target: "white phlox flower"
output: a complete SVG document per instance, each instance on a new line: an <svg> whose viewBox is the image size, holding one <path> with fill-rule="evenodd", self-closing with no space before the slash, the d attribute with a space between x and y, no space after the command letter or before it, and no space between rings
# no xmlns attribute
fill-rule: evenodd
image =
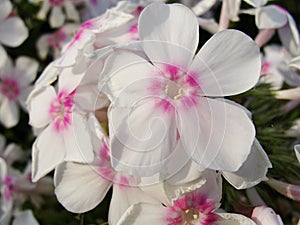
<svg viewBox="0 0 300 225"><path fill-rule="evenodd" d="M27 111L25 104L27 98L32 88L31 84L34 80L36 76L38 69L38 62L33 59L23 56L21 56L16 59L14 66L11 59L7 58L6 62L0 69L0 121L5 127L9 128L15 126L19 122L20 116L20 111L17 105L20 105L23 109L23 110Z"/></svg>
<svg viewBox="0 0 300 225"><path fill-rule="evenodd" d="M6 51L2 45L2 44L9 47L16 47L22 44L28 36L28 30L21 18L17 16L9 16L12 12L12 5L10 1L11 0L2 0L0 3L0 57L0 66L1 66L5 63L7 56L7 55Z"/></svg>
<svg viewBox="0 0 300 225"><path fill-rule="evenodd" d="M109 97L111 104L108 114L109 120L112 165L118 171L123 171L142 176L150 176L159 171L167 164L176 162L177 170L185 165L190 158L197 163L200 169L208 168L233 172L239 169L250 153L255 134L254 126L245 112L236 106L214 98L215 97L234 95L245 91L254 86L259 78L261 64L259 50L254 42L243 33L232 30L222 31L216 34L195 54L198 43L198 23L194 14L188 8L177 4L169 5L154 3L144 9L139 19L138 30L144 55L125 51L112 53L106 60L99 82L99 88Z"/></svg>

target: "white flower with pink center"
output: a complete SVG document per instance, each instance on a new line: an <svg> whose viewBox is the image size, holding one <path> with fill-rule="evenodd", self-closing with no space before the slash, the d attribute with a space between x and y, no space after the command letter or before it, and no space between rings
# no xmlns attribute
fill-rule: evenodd
<svg viewBox="0 0 300 225"><path fill-rule="evenodd" d="M159 171L171 160L178 166L177 170L184 166L191 157L200 167L232 172L238 170L249 155L255 134L254 126L244 111L238 107L215 97L234 95L246 91L256 84L260 75L261 63L259 50L255 43L247 36L239 31L229 30L222 31L216 34L195 54L198 43L198 23L194 14L187 8L179 4L167 5L158 3L149 5L141 14L138 26L139 36L144 54L139 55L128 51L117 51L109 56L106 61L99 82L99 88L108 95L112 103L109 112L110 139L112 164L117 171L123 171L142 176L150 176ZM174 151L181 143L183 147L179 151Z"/></svg>
<svg viewBox="0 0 300 225"><path fill-rule="evenodd" d="M108 10L102 15L84 22L81 26L79 30L69 44L66 45L62 51L62 56L54 62L57 67L62 67L74 65L79 65L76 70L84 68L87 68L90 62L97 54L97 50L100 50L105 47L112 45L116 45L138 40L137 19L143 7L129 2L121 1L117 6Z"/></svg>
<svg viewBox="0 0 300 225"><path fill-rule="evenodd" d="M109 224L115 224L129 206L138 202L156 202L156 200L150 196L147 196L137 185L139 179L131 175L117 172L111 167L108 143L108 139L103 132L99 124L93 132L93 145L97 152L98 153L95 161L89 164L82 164L67 162L60 164L55 171L55 193L60 203L68 210L74 213L83 213L96 207L104 198L111 187L113 188L113 193L110 205L109 214ZM91 121L98 123L95 118L91 115Z"/></svg>
<svg viewBox="0 0 300 225"><path fill-rule="evenodd" d="M176 197L175 199L170 199L170 195L167 195L168 200L163 204L158 201L154 203L140 202L130 206L119 220L117 225L136 225L141 224L148 225L152 224L161 225L223 225L227 224L248 225L256 225L253 221L241 215L225 213L217 213L215 209L218 209L221 198L222 182L219 175L213 171L207 170L201 178L203 182L201 186L193 189L189 189ZM174 192L180 192L181 187L178 185Z"/></svg>
<svg viewBox="0 0 300 225"><path fill-rule="evenodd" d="M38 136L33 145L32 156L33 163L32 174L33 181L36 181L52 170L60 163L64 161L71 161L83 163L91 162L94 157L86 116L76 110L76 106L74 103L74 98L76 90L72 91L63 88L59 90L57 94L53 86L46 86L35 92L31 97L28 103L30 122L31 125L36 128L44 128ZM54 148L49 152L49 146Z"/></svg>
<svg viewBox="0 0 300 225"><path fill-rule="evenodd" d="M40 10L37 15L38 18L44 20L44 18L45 20L50 9L51 11L49 17L49 23L52 28L54 28L61 27L64 23L66 19L71 20L77 22L79 22L80 19L79 14L75 6L73 1L69 0L43 0L43 2ZM31 0L31 2L39 2L42 0Z"/></svg>
<svg viewBox="0 0 300 225"><path fill-rule="evenodd" d="M6 62L0 70L0 121L5 127L9 128L15 126L19 121L19 110L18 105L22 106L23 110L27 111L25 106L25 102L32 88L31 82L35 79L37 73L38 67L38 63L34 60L30 58L21 56L22 57L17 58L14 66L10 58L7 58Z"/></svg>
<svg viewBox="0 0 300 225"><path fill-rule="evenodd" d="M61 50L68 42L76 31L77 31L79 26L75 24L67 24L56 31L50 34L45 34L40 37L37 42L37 47L40 58L45 59L50 52L54 58L58 58Z"/></svg>
<svg viewBox="0 0 300 225"><path fill-rule="evenodd" d="M9 47L16 47L22 44L24 41L28 36L28 31L24 23L19 17L15 16L9 16L12 12L12 5L10 1L11 0L2 0L0 3L0 9L1 7L0 16L0 67L4 64L7 57L7 54L5 50L1 44L2 44Z"/></svg>

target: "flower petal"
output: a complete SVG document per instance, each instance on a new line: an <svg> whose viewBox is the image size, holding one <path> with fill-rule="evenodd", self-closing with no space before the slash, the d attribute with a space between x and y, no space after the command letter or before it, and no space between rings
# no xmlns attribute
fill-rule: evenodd
<svg viewBox="0 0 300 225"><path fill-rule="evenodd" d="M168 210L165 206L164 208L160 203L156 204L144 203L138 203L134 205L133 205L127 209L127 210L120 219L117 224L118 225L153 225L153 224L158 225L165 225L167 221L166 220L166 215L168 214Z"/></svg>
<svg viewBox="0 0 300 225"><path fill-rule="evenodd" d="M98 168L94 166L87 164L80 164L68 162L69 163L63 163L58 166L55 171L55 193L58 200L67 210L76 213L83 213L88 211L94 208L103 200L111 186L111 182L102 178L98 172Z"/></svg>
<svg viewBox="0 0 300 225"><path fill-rule="evenodd" d="M112 165L118 171L124 171L135 175L150 176L157 172L165 165L172 155L176 145L176 132L177 134L175 119L172 113L164 113L155 105L155 101L147 99L149 100L141 101L137 104L130 107L111 107L108 114L110 123L109 126L110 134Z"/></svg>
<svg viewBox="0 0 300 225"><path fill-rule="evenodd" d="M140 202L149 203L157 203L159 202L155 199L147 195L147 194L137 187L119 186L115 184L113 186L113 193L110 205L109 212L109 224L117 224L118 221L127 209L131 206L135 204Z"/></svg>
<svg viewBox="0 0 300 225"><path fill-rule="evenodd" d="M264 5L269 1L267 0L244 0L245 2L254 7L259 7Z"/></svg>
<svg viewBox="0 0 300 225"><path fill-rule="evenodd" d="M62 163L64 158L65 152L65 147L62 136L58 135L54 133L51 126L48 126L37 138L33 145L32 152L32 178L33 182L35 182L52 170L60 163Z"/></svg>
<svg viewBox="0 0 300 225"><path fill-rule="evenodd" d="M5 65L5 62L7 58L7 54L6 51L0 43L0 67L4 67L2 66Z"/></svg>
<svg viewBox="0 0 300 225"><path fill-rule="evenodd" d="M35 219L31 210L26 210L21 212L19 212L21 213L16 215L12 224L13 225L39 225L39 224L36 219Z"/></svg>
<svg viewBox="0 0 300 225"><path fill-rule="evenodd" d="M299 145L295 145L294 148L295 153L297 158L300 164L300 145L298 144Z"/></svg>
<svg viewBox="0 0 300 225"><path fill-rule="evenodd" d="M208 11L215 5L217 1L215 0L203 0L205 1L201 1L195 4L192 8L192 10L197 16L201 16L202 15Z"/></svg>
<svg viewBox="0 0 300 225"><path fill-rule="evenodd" d="M136 54L131 53L122 51L118 51L109 56L106 61L99 82L99 89L105 93L110 99L113 102L119 106L131 106L145 97L153 95L149 90L153 82L155 76L159 75L161 73L155 67L140 56Z"/></svg>
<svg viewBox="0 0 300 225"><path fill-rule="evenodd" d="M20 18L16 17L11 17L7 19L0 25L0 42L7 46L12 47L16 47L22 44L24 41L28 36L28 31L24 23Z"/></svg>
<svg viewBox="0 0 300 225"><path fill-rule="evenodd" d="M49 47L50 47L48 43L48 40L51 35L47 34L45 34L40 36L36 43L37 51L38 49L38 54L41 59L45 60L47 56L49 51Z"/></svg>
<svg viewBox="0 0 300 225"><path fill-rule="evenodd" d="M288 21L286 14L278 7L274 5L269 5L271 6L267 6L259 8L256 9L255 18L256 24L259 29L266 29L279 28L284 26Z"/></svg>
<svg viewBox="0 0 300 225"><path fill-rule="evenodd" d="M56 93L55 89L51 86L42 89L37 93L33 96L31 96L30 100L28 103L28 108L30 120L29 119L29 124L34 127L39 128L41 128L45 126L49 123L50 119L49 111L50 109L51 103L56 97Z"/></svg>
<svg viewBox="0 0 300 225"><path fill-rule="evenodd" d="M2 101L0 108L0 121L6 128L10 128L16 125L19 121L20 115L19 116L20 112L19 109L15 101L10 101L9 99L5 98Z"/></svg>
<svg viewBox="0 0 300 225"><path fill-rule="evenodd" d="M79 19L79 14L71 1L67 0L66 0L64 4L66 12L67 18L74 21L79 22L80 18Z"/></svg>
<svg viewBox="0 0 300 225"><path fill-rule="evenodd" d="M72 124L68 129L64 131L63 135L66 148L66 152L65 159L67 161L79 162L84 163L89 163L94 160L94 155L91 138L87 118L73 111L72 116Z"/></svg>
<svg viewBox="0 0 300 225"><path fill-rule="evenodd" d="M1 1L0 4L0 21L2 21L6 18L8 17L12 10L12 5L10 1L8 0L4 0L6 1Z"/></svg>
<svg viewBox="0 0 300 225"><path fill-rule="evenodd" d="M150 60L155 63L165 63L185 66L189 65L196 50L198 43L199 36L198 32L199 29L196 17L192 11L183 5L175 4L170 5L159 3L153 3L145 8L142 12L139 18L138 28L140 37L142 41L143 48Z"/></svg>
<svg viewBox="0 0 300 225"><path fill-rule="evenodd" d="M241 166L249 155L255 134L255 129L253 124L245 112L245 111L238 107L220 100L205 98L199 98L197 108L198 114L197 116L194 110L177 109L178 114L177 119L177 123L179 127L180 136L186 151L190 154L195 162L203 169L208 168L216 170L237 171Z"/></svg>
<svg viewBox="0 0 300 225"><path fill-rule="evenodd" d="M228 213L217 213L218 216L219 214L219 218L217 222L216 221L216 225L257 225L254 221L247 217L240 214Z"/></svg>
<svg viewBox="0 0 300 225"><path fill-rule="evenodd" d="M260 76L261 64L260 53L259 49L253 40L251 40L248 36L237 30L225 30L215 34L211 39L209 39L196 56L189 70L194 73L198 74L198 82L205 96L225 96L238 94L247 90L254 86L257 82Z"/></svg>
<svg viewBox="0 0 300 225"><path fill-rule="evenodd" d="M252 213L252 214L251 218L255 221L257 225L269 225L267 224L274 225L283 225L283 223L280 216L276 214L274 210L271 208L265 206L261 206L259 207L255 207Z"/></svg>
<svg viewBox="0 0 300 225"><path fill-rule="evenodd" d="M62 26L65 20L65 15L64 15L62 10L61 7L53 7L51 11L50 16L49 22L51 27L53 28L57 28Z"/></svg>
<svg viewBox="0 0 300 225"><path fill-rule="evenodd" d="M267 179L266 175L267 173L268 168L272 168L272 165L262 147L257 140L255 140L252 146L251 152L250 153L248 157L244 163L239 169L238 171L230 173L230 172L223 171L222 173L228 182L236 188L238 189L242 189L249 188L256 185L260 182Z"/></svg>
<svg viewBox="0 0 300 225"><path fill-rule="evenodd" d="M19 57L18 57L16 61L16 70L20 80L20 85L23 86L30 84L35 78L37 74L39 65L37 61L31 58L23 56Z"/></svg>

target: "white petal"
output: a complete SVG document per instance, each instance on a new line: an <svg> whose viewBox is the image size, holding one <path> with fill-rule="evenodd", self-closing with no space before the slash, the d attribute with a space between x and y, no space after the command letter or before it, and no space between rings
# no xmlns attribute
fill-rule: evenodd
<svg viewBox="0 0 300 225"><path fill-rule="evenodd" d="M230 1L232 0L224 0L223 4L226 4L225 8L226 16L227 16L229 20L234 21L239 21L239 17L238 16L240 8L241 2L240 0ZM220 21L220 25L221 23L223 21Z"/></svg>
<svg viewBox="0 0 300 225"><path fill-rule="evenodd" d="M286 14L276 6L272 5L268 6L267 6L256 9L256 14L255 18L256 24L259 29L266 29L279 28L285 25L288 21Z"/></svg>
<svg viewBox="0 0 300 225"><path fill-rule="evenodd" d="M26 112L28 111L27 106L27 99L31 92L32 92L33 88L34 87L31 86L27 87L22 90L21 91L19 98L18 96L18 101L23 110Z"/></svg>
<svg viewBox="0 0 300 225"><path fill-rule="evenodd" d="M4 151L3 156L5 159L7 163L7 164L11 165L16 161L24 161L25 153L24 155L24 150L22 150L20 146L15 144L16 143L11 143L9 144L8 144Z"/></svg>
<svg viewBox="0 0 300 225"><path fill-rule="evenodd" d="M31 210L26 210L24 211L23 211L19 214L16 215L12 224L13 225L39 225L39 224L36 219L35 219Z"/></svg>
<svg viewBox="0 0 300 225"><path fill-rule="evenodd" d="M10 128L16 125L19 121L19 117L20 112L18 107L15 101L11 101L6 98L2 101L0 108L0 121L6 128Z"/></svg>
<svg viewBox="0 0 300 225"><path fill-rule="evenodd" d="M252 213L251 219L252 218L257 224L258 225L283 225L283 223L280 216L276 214L274 210L271 208L265 206L261 206L259 207L255 207Z"/></svg>
<svg viewBox="0 0 300 225"><path fill-rule="evenodd" d="M257 140L255 140L252 146L251 152L250 153L244 164L240 167L238 171L232 173L228 172L222 172L223 175L229 183L231 183L234 187L238 189L242 189L249 188L256 185L262 181L267 179L266 175L268 170L268 168L272 168L272 165L268 158L267 154L265 152L262 147Z"/></svg>
<svg viewBox="0 0 300 225"><path fill-rule="evenodd" d="M66 0L64 4L67 16L67 18L74 21L79 22L80 18L79 19L79 14L71 1L67 0Z"/></svg>
<svg viewBox="0 0 300 225"><path fill-rule="evenodd" d="M53 28L57 28L62 26L65 20L65 15L64 15L62 10L61 7L53 7L50 14L50 18L49 23L50 21L50 26Z"/></svg>
<svg viewBox="0 0 300 225"><path fill-rule="evenodd" d="M172 113L163 113L155 104L153 100L145 100L135 105L130 106L132 107L111 107L109 111L109 118L110 122L109 127L111 140L111 154L113 167L118 171L125 171L132 174L149 176L159 171L162 166L164 166L171 157L176 145L176 127L174 115Z"/></svg>
<svg viewBox="0 0 300 225"><path fill-rule="evenodd" d="M60 134L56 134L53 130L51 126L48 126L38 137L33 145L32 152L32 178L33 182L35 182L55 168L59 163L63 162L64 157L65 153L65 147L62 136Z"/></svg>
<svg viewBox="0 0 300 225"><path fill-rule="evenodd" d="M243 0L246 2L250 5L254 7L259 7L264 5L269 1L267 0Z"/></svg>
<svg viewBox="0 0 300 225"><path fill-rule="evenodd" d="M174 149L168 160L168 162L166 162L164 166L159 173L159 181L169 180L168 181L169 183L171 178L171 183L184 183L189 181L194 180L199 177L200 171L192 166L190 165L192 164L191 157L185 152L182 144L181 141L178 141L177 145Z"/></svg>
<svg viewBox="0 0 300 225"><path fill-rule="evenodd" d="M0 21L1 21L8 17L12 10L12 5L10 1L8 0L3 0L5 1L1 1L0 4Z"/></svg>
<svg viewBox="0 0 300 225"><path fill-rule="evenodd" d="M140 38L142 41L143 48L152 62L166 63L184 66L189 65L196 50L198 43L199 34L198 33L198 23L196 17L192 11L183 5L176 4L168 5L160 3L153 3L145 8L142 12L139 18L139 23L138 27Z"/></svg>
<svg viewBox="0 0 300 225"><path fill-rule="evenodd" d="M198 74L200 87L206 96L221 96L234 95L246 91L255 85L259 79L261 67L261 62L259 49L255 43L246 35L240 31L232 30L225 30L215 34L200 50L196 56L189 70Z"/></svg>
<svg viewBox="0 0 300 225"><path fill-rule="evenodd" d="M0 221L1 225L8 225L12 216L13 206L13 201L10 201L8 202L4 200L6 199L2 198L0 200Z"/></svg>
<svg viewBox="0 0 300 225"><path fill-rule="evenodd" d="M38 90L39 87L48 86L54 82L57 78L61 71L57 68L53 66L53 62L49 64L48 65L45 69L44 69L42 73L36 81L35 84L35 88L37 88Z"/></svg>
<svg viewBox="0 0 300 225"><path fill-rule="evenodd" d="M6 161L2 158L0 158L0 183L2 187L3 184L2 183L5 178L7 175L7 166Z"/></svg>
<svg viewBox="0 0 300 225"><path fill-rule="evenodd" d="M170 204L173 204L174 201L179 199L186 194L193 191L198 191L205 196L210 199L218 206L222 196L222 179L220 175L215 172L217 171L207 170L206 170L201 173L201 176L197 178L197 179L184 184L176 185L169 184L169 182L164 183L165 192Z"/></svg>
<svg viewBox="0 0 300 225"><path fill-rule="evenodd" d="M239 214L227 213L217 213L220 217L216 223L216 225L257 225L254 221L247 217Z"/></svg>
<svg viewBox="0 0 300 225"><path fill-rule="evenodd" d="M14 77L14 67L12 59L10 57L6 57L5 63L4 64L2 68L1 67L0 76L1 78L6 77Z"/></svg>
<svg viewBox="0 0 300 225"><path fill-rule="evenodd" d="M55 193L58 200L67 210L76 213L83 213L88 211L94 208L103 200L111 186L111 182L104 179L101 176L98 172L98 168L94 166L87 164L78 164L69 162L67 163L63 163L56 168L55 173Z"/></svg>
<svg viewBox="0 0 300 225"><path fill-rule="evenodd" d="M31 58L24 56L20 56L22 57L18 57L15 64L16 64L16 74L17 72L20 80L21 87L22 86L27 85L33 81L34 81L35 78L37 74L39 65L37 61Z"/></svg>
<svg viewBox="0 0 300 225"><path fill-rule="evenodd" d="M279 37L282 44L293 56L298 56L300 53L300 48L298 44L295 41L293 37L293 35L289 26L285 26L279 29L278 30Z"/></svg>
<svg viewBox="0 0 300 225"><path fill-rule="evenodd" d="M73 111L72 116L72 124L63 134L66 150L65 160L68 161L78 162L85 163L90 163L94 158L94 154L91 140L90 131L88 125L87 118Z"/></svg>
<svg viewBox="0 0 300 225"><path fill-rule="evenodd" d="M51 7L50 2L48 1L43 1L42 7L40 9L37 15L37 19L38 18L42 20L44 20L45 19L48 12Z"/></svg>
<svg viewBox="0 0 300 225"><path fill-rule="evenodd" d="M29 124L37 128L39 128L43 127L48 124L50 120L50 116L49 112L51 104L51 103L56 97L56 93L55 89L51 86L42 89L35 95L31 97L29 102L28 105L29 115L30 119Z"/></svg>
<svg viewBox="0 0 300 225"><path fill-rule="evenodd" d="M50 35L48 34L43 34L45 35L41 35L38 40L37 39L36 45L38 52L39 57L44 60L47 56L49 51L48 39Z"/></svg>
<svg viewBox="0 0 300 225"><path fill-rule="evenodd" d="M102 75L99 80L99 89L105 93L109 97L111 101L120 106L130 106L136 103L146 97L151 95L149 90L153 82L155 76L159 75L161 73L153 65L148 62L143 58L135 54L127 52L118 51L108 57L103 68Z"/></svg>
<svg viewBox="0 0 300 225"><path fill-rule="evenodd" d="M300 39L299 41L300 37L299 39L299 33L296 22L295 21L293 17L288 13L287 15L288 21L288 27L289 27L291 31L292 37L296 44L299 45Z"/></svg>
<svg viewBox="0 0 300 225"><path fill-rule="evenodd" d="M16 17L10 17L2 23L0 25L0 42L10 47L16 47L22 44L24 41L28 36L28 31L24 23L20 18Z"/></svg>
<svg viewBox="0 0 300 225"><path fill-rule="evenodd" d="M213 34L217 33L219 29L219 24L214 20L216 19L208 19L199 17L198 20L199 26L203 29L207 31L212 34Z"/></svg>
<svg viewBox="0 0 300 225"><path fill-rule="evenodd" d="M7 54L6 51L0 43L0 67L2 67L4 65L7 58Z"/></svg>
<svg viewBox="0 0 300 225"><path fill-rule="evenodd" d="M155 224L156 225L165 225L166 223L166 218L168 214L168 209L160 204L140 203L138 203L128 208L128 210L126 211L118 222L117 225L151 225Z"/></svg>
<svg viewBox="0 0 300 225"><path fill-rule="evenodd" d="M199 16L207 12L217 1L215 0L203 0L199 2L194 6L192 7L192 11L198 16Z"/></svg>
<svg viewBox="0 0 300 225"><path fill-rule="evenodd" d="M58 82L59 90L63 90L61 89L67 90L70 92L71 92L76 89L79 85L84 75L85 74L74 74L73 69L73 67L66 67L68 68L63 68L60 73L59 76Z"/></svg>
<svg viewBox="0 0 300 225"><path fill-rule="evenodd" d="M294 148L295 153L297 158L300 164L300 145L295 145Z"/></svg>
<svg viewBox="0 0 300 225"><path fill-rule="evenodd" d="M114 184L113 187L113 193L110 205L109 212L109 224L117 224L118 221L124 213L130 206L140 202L147 203L159 203L158 201L149 196L144 192L137 187L117 186L119 185Z"/></svg>
<svg viewBox="0 0 300 225"><path fill-rule="evenodd" d="M198 105L198 114L197 116L193 110L177 109L178 113L177 121L181 138L186 151L190 153L194 161L202 168L208 168L216 170L237 171L241 166L249 155L255 134L255 129L253 124L247 115L244 110L223 101L206 98L199 98ZM194 119L188 119L192 117Z"/></svg>

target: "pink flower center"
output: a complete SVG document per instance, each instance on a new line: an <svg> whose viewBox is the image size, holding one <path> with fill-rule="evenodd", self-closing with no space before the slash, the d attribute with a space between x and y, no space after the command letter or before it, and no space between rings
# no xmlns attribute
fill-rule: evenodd
<svg viewBox="0 0 300 225"><path fill-rule="evenodd" d="M138 29L138 25L137 23L133 25L129 28L129 33L131 41L132 40L139 40Z"/></svg>
<svg viewBox="0 0 300 225"><path fill-rule="evenodd" d="M62 5L63 4L65 0L49 0L49 2L53 7L57 7Z"/></svg>
<svg viewBox="0 0 300 225"><path fill-rule="evenodd" d="M98 171L101 177L106 180L110 181L121 188L126 186L130 186L136 184L136 180L135 177L124 173L115 171L112 167L111 165L109 148L107 144L103 142L100 148L99 152L100 160L98 165L99 167Z"/></svg>
<svg viewBox="0 0 300 225"><path fill-rule="evenodd" d="M74 97L75 92L70 93L72 94L68 94L64 91L61 91L56 98L52 100L49 111L52 124L53 124L55 131L59 132L68 128L71 123L72 107L73 107Z"/></svg>
<svg viewBox="0 0 300 225"><path fill-rule="evenodd" d="M269 62L265 61L266 62L263 62L261 70L261 74L263 75L268 74L270 69L271 65Z"/></svg>
<svg viewBox="0 0 300 225"><path fill-rule="evenodd" d="M6 176L3 182L4 184L3 194L4 198L7 202L11 200L13 191L14 191L14 184L13 177L10 176Z"/></svg>
<svg viewBox="0 0 300 225"><path fill-rule="evenodd" d="M61 42L65 41L67 37L66 33L61 29L56 32L52 34L54 35L49 36L49 37L47 41L49 46L50 46L54 49L59 49L61 44Z"/></svg>
<svg viewBox="0 0 300 225"><path fill-rule="evenodd" d="M180 199L176 200L173 205L168 207L168 213L166 217L167 225L182 225L195 224L192 222L197 222L197 224L202 225L214 225L217 219L217 215L213 213L214 208L214 202L206 197L206 196L196 191L196 192L189 193L184 196Z"/></svg>
<svg viewBox="0 0 300 225"><path fill-rule="evenodd" d="M1 93L5 96L10 100L15 100L20 94L20 88L19 84L16 79L8 77L2 79L1 89Z"/></svg>
<svg viewBox="0 0 300 225"><path fill-rule="evenodd" d="M157 106L167 112L173 109L175 104L183 107L187 109L197 104L197 97L201 91L199 82L197 80L195 72L186 72L182 70L176 66L166 64L163 68L162 73L158 75L164 79L161 80L154 80L150 88L149 87L150 92L155 95L159 94L162 98L157 102Z"/></svg>

